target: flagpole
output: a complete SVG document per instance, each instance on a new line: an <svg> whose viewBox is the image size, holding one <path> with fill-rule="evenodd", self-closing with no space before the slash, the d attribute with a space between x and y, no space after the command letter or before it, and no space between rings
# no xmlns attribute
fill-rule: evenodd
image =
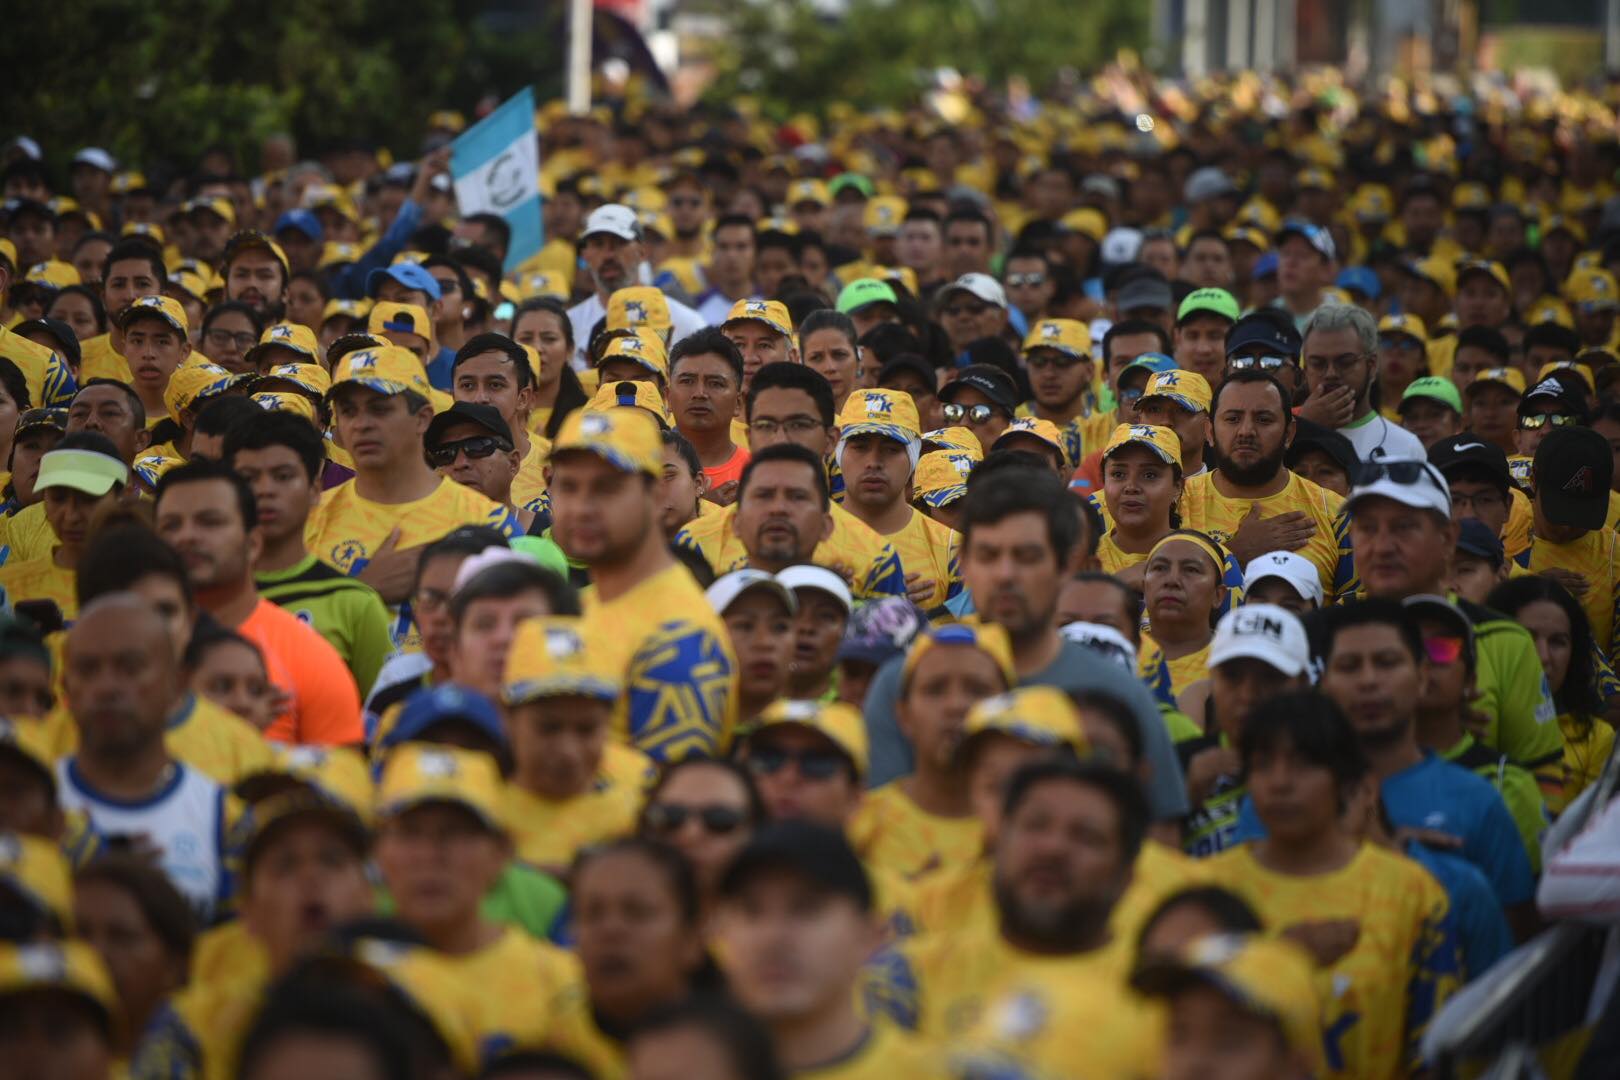
<svg viewBox="0 0 1620 1080"><path fill-rule="evenodd" d="M581 115L589 111L591 102L591 68L593 0L570 0L567 102L570 114Z"/></svg>

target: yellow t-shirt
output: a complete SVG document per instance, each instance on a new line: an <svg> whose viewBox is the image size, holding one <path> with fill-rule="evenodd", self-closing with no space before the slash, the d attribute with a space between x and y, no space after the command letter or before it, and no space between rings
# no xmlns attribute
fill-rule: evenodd
<svg viewBox="0 0 1620 1080"><path fill-rule="evenodd" d="M511 926L505 926L493 943L465 956L446 957L447 965L474 1006L469 1017L481 1062L486 1062L511 1049L541 1046L553 1027L553 1005L575 978L576 965L572 958L556 946L540 941Z"/></svg>
<svg viewBox="0 0 1620 1080"><path fill-rule="evenodd" d="M616 598L604 602L594 588L583 594L585 628L592 649L599 651L604 670L622 672L623 691L614 712L614 735L662 763L695 754L718 756L728 748L734 723L737 697L737 666L726 628L687 569L674 562Z"/></svg>
<svg viewBox="0 0 1620 1080"><path fill-rule="evenodd" d="M76 572L73 568L58 566L52 553L42 557L20 561L8 560L4 566L0 566L0 604L10 607L22 602L46 600L54 602L70 625L77 617Z"/></svg>
<svg viewBox="0 0 1620 1080"><path fill-rule="evenodd" d="M1457 345L1457 339L1454 334L1449 333L1432 339L1426 344L1428 375L1438 377L1450 377L1452 373Z"/></svg>
<svg viewBox="0 0 1620 1080"><path fill-rule="evenodd" d="M169 720L165 734L165 747L171 757L192 767L222 785L233 786L245 777L275 768L274 754L258 730L247 721L206 698L190 693L186 702ZM78 749L78 730L65 704L60 702L43 720L43 738L55 756L63 757Z"/></svg>
<svg viewBox="0 0 1620 1080"><path fill-rule="evenodd" d="M812 562L830 568L838 567L851 572L850 587L855 600L867 600L893 595L905 596L906 590L899 556L891 543L836 503L831 503L833 531L812 553ZM701 515L686 524L676 535L674 542L699 554L718 575L747 566L747 551L734 529L736 508L734 504L714 513Z"/></svg>
<svg viewBox="0 0 1620 1080"><path fill-rule="evenodd" d="M1157 700L1174 708L1182 693L1195 682L1208 676L1209 643L1197 650L1172 660L1166 658L1161 647L1145 633L1142 637L1138 663L1138 674Z"/></svg>
<svg viewBox="0 0 1620 1080"><path fill-rule="evenodd" d="M223 980L262 982L269 979L269 957L259 939L252 934L240 920L232 920L198 934L194 945L189 977L190 985L216 984Z"/></svg>
<svg viewBox="0 0 1620 1080"><path fill-rule="evenodd" d="M1345 520L1341 512L1343 498L1290 471L1287 484L1279 493L1260 500L1226 498L1216 488L1210 472L1188 478L1180 504L1183 527L1204 532L1225 545L1256 501L1263 519L1290 512L1304 512L1316 528L1310 540L1297 552L1317 567L1325 595L1332 597L1355 593L1356 583Z"/></svg>
<svg viewBox="0 0 1620 1080"><path fill-rule="evenodd" d="M0 520L0 564L10 564L47 557L59 542L44 512L43 502L35 502Z"/></svg>
<svg viewBox="0 0 1620 1080"><path fill-rule="evenodd" d="M574 976L557 995L552 1009L551 1028L547 1038L547 1048L564 1055L584 1065L597 1080L624 1080L629 1071L623 1044L605 1033L597 1026L590 1002L588 989L576 959L574 963Z"/></svg>
<svg viewBox="0 0 1620 1080"><path fill-rule="evenodd" d="M1597 780L1613 750L1615 735L1614 728L1601 718L1591 717L1588 725L1577 724L1576 719L1566 713L1557 717L1564 741L1563 764L1563 785L1557 800L1548 799L1548 810L1558 814L1585 789Z"/></svg>
<svg viewBox="0 0 1620 1080"><path fill-rule="evenodd" d="M1303 922L1345 919L1357 921L1360 930L1353 948L1330 967L1317 969L1316 984L1323 1010L1322 1023L1329 1076L1364 1079L1405 1077L1418 1066L1417 1047L1427 1023L1458 985L1460 965L1445 892L1428 872L1406 858L1365 843L1347 866L1327 874L1300 876L1278 874L1260 865L1248 843L1225 851L1208 860L1211 877L1246 899L1273 933Z"/></svg>
<svg viewBox="0 0 1620 1080"><path fill-rule="evenodd" d="M943 1057L932 1044L880 1022L869 1028L866 1036L855 1049L836 1060L811 1068L794 1071L786 1074L796 1080L897 1080L901 1079L946 1076Z"/></svg>
<svg viewBox="0 0 1620 1080"><path fill-rule="evenodd" d="M652 765L650 758L629 747L611 744L604 748L602 767L590 790L573 798L555 802L513 784L507 787L507 818L517 858L536 867L552 871L569 866L579 848L633 832ZM623 763L609 759L632 759Z"/></svg>
<svg viewBox="0 0 1620 1080"><path fill-rule="evenodd" d="M926 610L932 610L960 593L962 586L959 558L960 534L947 526L913 509L909 521L900 530L884 537L898 554L903 574L918 573L933 584L933 590L921 605Z"/></svg>
<svg viewBox="0 0 1620 1080"><path fill-rule="evenodd" d="M973 815L957 818L939 817L920 808L904 791L897 780L868 793L847 830L852 844L869 865L880 867L908 879L971 864L983 849L983 827Z"/></svg>
<svg viewBox="0 0 1620 1080"><path fill-rule="evenodd" d="M1598 529L1589 532L1567 544L1556 544L1542 538L1532 537L1527 559L1528 570L1538 574L1550 569L1560 569L1574 573L1587 583L1586 592L1578 598L1589 622L1596 647L1614 664L1615 646L1616 609L1620 604L1620 534L1611 529Z"/></svg>
<svg viewBox="0 0 1620 1080"><path fill-rule="evenodd" d="M1099 564L1104 572L1113 575L1142 563L1148 559L1148 553L1135 553L1123 551L1114 540L1111 530L1099 538L1097 556Z"/></svg>
<svg viewBox="0 0 1620 1080"><path fill-rule="evenodd" d="M511 499L514 505L523 506L541 497L547 491L544 469L549 460L550 444L543 436L531 432L529 436L530 444L529 451L522 459L511 489Z"/></svg>
<svg viewBox="0 0 1620 1080"><path fill-rule="evenodd" d="M1505 558L1509 560L1517 559L1530 545L1530 536L1533 525L1533 510L1530 498L1515 486L1509 489L1509 514L1501 534Z"/></svg>
<svg viewBox="0 0 1620 1080"><path fill-rule="evenodd" d="M392 504L372 502L359 494L352 479L327 491L305 525L305 541L312 554L347 574L357 575L394 528L399 527L398 550L427 544L464 525L490 526L509 538L522 533L515 514L472 489L442 477L431 493L411 502ZM396 647L404 645L415 635L405 605L391 605L392 635Z"/></svg>
<svg viewBox="0 0 1620 1080"><path fill-rule="evenodd" d="M126 359L112 346L110 334L102 334L81 342L81 359L79 377L81 384L93 378L105 378L129 384L133 384L133 376Z"/></svg>
<svg viewBox="0 0 1620 1080"><path fill-rule="evenodd" d="M24 377L32 407L63 406L71 399L74 380L71 369L65 360L53 350L14 333L8 328L0 327L0 357L9 360L16 365Z"/></svg>

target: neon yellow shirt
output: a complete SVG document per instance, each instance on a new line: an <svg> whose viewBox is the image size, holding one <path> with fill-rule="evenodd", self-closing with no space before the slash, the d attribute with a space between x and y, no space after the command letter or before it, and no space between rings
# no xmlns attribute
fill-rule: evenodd
<svg viewBox="0 0 1620 1080"><path fill-rule="evenodd" d="M1325 595L1330 597L1349 595L1357 590L1347 531L1341 511L1344 498L1290 471L1286 486L1276 494L1260 500L1231 499L1218 492L1209 472L1187 478L1180 505L1183 527L1206 533L1223 544L1227 543L1252 505L1259 504L1262 519L1290 512L1304 512L1316 528L1310 540L1297 552L1317 567Z"/></svg>
<svg viewBox="0 0 1620 1080"><path fill-rule="evenodd" d="M962 586L959 558L960 533L913 509L907 524L896 532L883 537L893 547L899 558L903 574L919 573L933 585L933 590L921 605L926 610L931 610L960 593Z"/></svg>
<svg viewBox="0 0 1620 1080"><path fill-rule="evenodd" d="M907 595L900 559L892 544L836 503L832 503L833 532L812 553L812 562L830 568L840 567L851 572L849 580L852 595L859 601L891 595ZM747 566L747 552L735 529L736 506L721 508L717 513L703 514L689 522L677 533L674 542L701 555L717 575Z"/></svg>
<svg viewBox="0 0 1620 1080"><path fill-rule="evenodd" d="M11 561L0 567L0 602L9 607L23 602L46 600L53 601L69 624L77 617L76 573L73 568L57 566L53 553L42 557L19 562Z"/></svg>
<svg viewBox="0 0 1620 1080"><path fill-rule="evenodd" d="M924 811L902 790L902 781L894 781L868 793L847 829L852 843L868 864L880 867L908 879L971 864L983 849L983 828L976 817L945 818Z"/></svg>
<svg viewBox="0 0 1620 1080"><path fill-rule="evenodd" d="M1613 664L1616 658L1615 641L1616 614L1620 604L1620 534L1611 529L1591 530L1570 543L1560 544L1532 536L1526 563L1530 572L1539 574L1551 569L1560 569L1574 573L1587 583L1587 590L1578 599L1591 627L1594 644Z"/></svg>
<svg viewBox="0 0 1620 1080"><path fill-rule="evenodd" d="M517 859L543 869L568 868L579 848L633 832L643 798L651 759L627 746L611 745L605 747L603 765L589 790L568 800L551 800L513 784L507 786L507 818ZM608 757L629 757L643 764L639 770L608 764Z"/></svg>

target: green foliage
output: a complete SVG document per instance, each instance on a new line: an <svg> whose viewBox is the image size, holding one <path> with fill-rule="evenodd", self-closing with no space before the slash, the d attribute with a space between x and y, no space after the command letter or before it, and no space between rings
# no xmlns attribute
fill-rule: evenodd
<svg viewBox="0 0 1620 1080"><path fill-rule="evenodd" d="M861 107L909 105L928 84L933 68L946 66L997 83L1019 75L1041 88L1067 69L1086 70L1101 65L1123 47L1138 47L1148 39L1150 5L1136 0L852 0L836 20L821 13L810 0L735 0L713 8L730 23L730 32L713 57L722 72L710 95L717 103L750 93L775 114L818 109L839 100Z"/></svg>

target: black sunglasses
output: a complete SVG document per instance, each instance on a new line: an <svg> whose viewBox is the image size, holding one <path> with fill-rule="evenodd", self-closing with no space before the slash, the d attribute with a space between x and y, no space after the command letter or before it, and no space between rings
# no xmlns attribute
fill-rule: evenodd
<svg viewBox="0 0 1620 1080"><path fill-rule="evenodd" d="M440 444L426 452L430 464L436 468L446 468L453 464L459 451L464 452L469 459L484 459L498 452L504 452L512 448L496 436L474 436L452 442Z"/></svg>
<svg viewBox="0 0 1620 1080"><path fill-rule="evenodd" d="M750 751L747 763L750 770L760 775L774 775L791 763L796 766L802 777L813 780L825 780L830 779L848 767L846 759L836 752L822 750L802 751L797 752L771 748L761 748Z"/></svg>
<svg viewBox="0 0 1620 1080"><path fill-rule="evenodd" d="M1377 460L1359 464L1353 481L1358 485L1367 484L1386 478L1397 484L1405 485L1413 484L1425 479L1432 485L1449 492L1449 488L1435 466L1427 462L1406 460L1386 461Z"/></svg>
<svg viewBox="0 0 1620 1080"><path fill-rule="evenodd" d="M707 832L717 835L729 834L740 828L745 820L743 812L731 807L713 804L699 807L670 803L654 803L647 806L644 815L646 825L650 831L666 835L676 833L689 820L698 820Z"/></svg>

